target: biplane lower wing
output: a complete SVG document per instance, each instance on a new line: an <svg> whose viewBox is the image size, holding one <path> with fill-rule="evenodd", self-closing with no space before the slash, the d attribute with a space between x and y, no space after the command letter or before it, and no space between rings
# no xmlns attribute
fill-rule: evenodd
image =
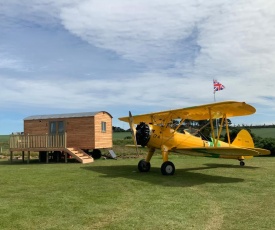
<svg viewBox="0 0 275 230"><path fill-rule="evenodd" d="M193 148L186 148L176 149L172 149L173 152L189 155L200 156L210 156L214 157L225 156L231 156L235 157L242 156L256 156L263 155L259 150L250 148L246 148L226 147L198 147L200 148L195 147ZM261 150L263 149L260 150L263 152L265 152ZM267 150L266 150L267 152L269 151Z"/></svg>

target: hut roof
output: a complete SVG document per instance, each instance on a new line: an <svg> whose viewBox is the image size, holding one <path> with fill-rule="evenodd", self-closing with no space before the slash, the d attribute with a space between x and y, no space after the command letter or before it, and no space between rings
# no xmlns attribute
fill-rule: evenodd
<svg viewBox="0 0 275 230"><path fill-rule="evenodd" d="M38 115L30 116L23 119L26 120L34 120L51 119L68 118L73 118L86 117L90 117L94 116L99 113L101 112L106 113L112 118L112 117L108 112L104 111L98 111L96 112L89 112L75 113L57 114L42 115Z"/></svg>

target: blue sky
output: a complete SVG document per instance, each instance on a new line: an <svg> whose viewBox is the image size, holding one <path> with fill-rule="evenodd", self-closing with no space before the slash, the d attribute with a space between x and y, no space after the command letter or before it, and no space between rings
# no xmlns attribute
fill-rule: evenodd
<svg viewBox="0 0 275 230"><path fill-rule="evenodd" d="M167 0L111 0L58 0L14 0L8 1L0 0L0 79L1 85L0 96L0 135L23 130L23 118L33 115L79 112L107 111L113 115L113 125L128 129L128 125L118 121L118 117L127 116L129 109L134 114L144 113L210 103L214 101L212 80L216 79L226 86L225 90L216 93L216 101L230 100L245 101L257 108L256 114L245 117L231 118L232 122L238 124L275 124L275 93L274 89L275 83L275 1L266 0L264 4L260 0L248 1L243 0L235 1L217 0L207 1Z"/></svg>

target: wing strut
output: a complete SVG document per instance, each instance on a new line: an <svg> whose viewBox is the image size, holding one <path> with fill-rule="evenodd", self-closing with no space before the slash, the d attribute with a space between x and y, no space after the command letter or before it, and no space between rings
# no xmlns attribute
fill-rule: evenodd
<svg viewBox="0 0 275 230"><path fill-rule="evenodd" d="M214 131L213 120L211 112L211 108L209 106L208 111L209 109L209 115L211 128L211 132L213 141L214 147L217 147L216 144Z"/></svg>
<svg viewBox="0 0 275 230"><path fill-rule="evenodd" d="M221 124L218 131L218 135L216 141L215 139L216 143L215 146L219 145L218 144L218 140L219 141L223 126L224 122L226 118L226 114L224 114L222 118ZM217 128L218 130L218 127Z"/></svg>
<svg viewBox="0 0 275 230"><path fill-rule="evenodd" d="M226 130L228 139L228 143L230 147L231 143L229 132L228 124L227 117L225 121L226 123Z"/></svg>
<svg viewBox="0 0 275 230"><path fill-rule="evenodd" d="M181 120L177 127L175 128L174 133L178 130L183 123L185 119L181 119Z"/></svg>

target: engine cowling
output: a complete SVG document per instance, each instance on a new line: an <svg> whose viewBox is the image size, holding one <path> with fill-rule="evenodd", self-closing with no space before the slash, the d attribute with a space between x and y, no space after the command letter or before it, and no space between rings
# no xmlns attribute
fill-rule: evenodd
<svg viewBox="0 0 275 230"><path fill-rule="evenodd" d="M145 124L147 123L142 122L141 123L137 125L136 130L136 138L137 144L143 146L141 147L145 147L149 141L150 139L150 129L149 125Z"/></svg>

